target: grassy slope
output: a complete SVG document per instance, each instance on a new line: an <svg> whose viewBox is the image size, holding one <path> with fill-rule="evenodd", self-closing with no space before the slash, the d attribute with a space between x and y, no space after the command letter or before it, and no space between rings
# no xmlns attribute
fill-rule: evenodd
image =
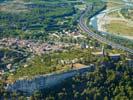
<svg viewBox="0 0 133 100"><path fill-rule="evenodd" d="M127 25L125 24L127 23L120 21L122 22L118 21L114 21L116 20L112 21L109 25L108 23L107 30L112 33L116 33L122 35L133 36L133 27L131 27Z"/></svg>
<svg viewBox="0 0 133 100"><path fill-rule="evenodd" d="M87 59L89 59L91 56L89 48L88 50L73 50L66 52L59 53L55 53L45 56L47 55L43 55L40 57L41 56L36 56L33 58L28 62L27 63L28 66L27 67L23 67L23 66L15 72L13 76L11 75L10 74L9 79L17 79L22 77L27 76L30 78L37 75L41 75L49 73L54 72L66 71L70 69L70 65L69 67L67 64L63 66L61 65L63 64L57 64L57 60L66 60L70 61L76 58L78 59L83 58L85 61L85 59L88 61L90 60L88 60ZM51 57L51 61L50 63L50 59ZM91 60L93 59L92 57Z"/></svg>

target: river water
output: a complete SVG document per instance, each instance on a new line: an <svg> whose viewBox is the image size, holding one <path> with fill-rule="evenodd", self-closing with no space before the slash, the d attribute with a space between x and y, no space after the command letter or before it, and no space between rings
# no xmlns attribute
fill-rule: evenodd
<svg viewBox="0 0 133 100"><path fill-rule="evenodd" d="M1 3L5 1L7 0L0 0L0 4Z"/></svg>
<svg viewBox="0 0 133 100"><path fill-rule="evenodd" d="M105 17L108 12L109 14L109 8L108 10L106 9L104 10L90 19L90 21L89 25L96 29L97 30L102 33L107 33L106 29L105 29L101 26L106 25L106 21L102 21L102 19L106 20ZM129 3L129 0L121 0L126 3L124 4L128 6L129 4L130 6L133 5Z"/></svg>
<svg viewBox="0 0 133 100"><path fill-rule="evenodd" d="M99 31L102 31L100 25L98 24L101 24L100 19L101 21L101 17L102 19L105 15L107 11L105 10L102 11L102 12L95 16L90 19L90 23L89 24L94 28Z"/></svg>

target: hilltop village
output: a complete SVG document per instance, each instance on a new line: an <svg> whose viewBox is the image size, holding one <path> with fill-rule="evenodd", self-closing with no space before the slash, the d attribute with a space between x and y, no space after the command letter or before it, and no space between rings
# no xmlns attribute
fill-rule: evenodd
<svg viewBox="0 0 133 100"><path fill-rule="evenodd" d="M133 96L133 73L133 42L131 38L127 38L132 36L132 6L133 4L131 0L121 0L117 1L111 0L1 0L0 3L0 100L63 100L113 100L132 100ZM99 27L104 29L104 33L102 30L98 30ZM107 19L111 19L107 23L106 22Z"/></svg>

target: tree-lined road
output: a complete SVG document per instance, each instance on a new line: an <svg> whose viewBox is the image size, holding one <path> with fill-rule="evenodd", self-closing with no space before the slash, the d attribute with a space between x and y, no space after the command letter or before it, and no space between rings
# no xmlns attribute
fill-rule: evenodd
<svg viewBox="0 0 133 100"><path fill-rule="evenodd" d="M112 42L101 36L95 33L90 29L88 28L86 22L85 23L84 18L86 14L86 12L87 14L89 10L90 11L92 7L88 7L86 10L81 16L79 20L79 25L82 30L87 33L88 33L88 35L97 40L100 42L107 44L111 46L113 47L111 48L114 48L122 50L133 54L133 50L128 48L116 43Z"/></svg>

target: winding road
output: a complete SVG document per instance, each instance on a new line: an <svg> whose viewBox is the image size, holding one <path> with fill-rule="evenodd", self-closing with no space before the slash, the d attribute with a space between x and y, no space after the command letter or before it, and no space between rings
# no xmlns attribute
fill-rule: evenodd
<svg viewBox="0 0 133 100"><path fill-rule="evenodd" d="M105 38L95 33L90 29L88 28L86 22L85 23L84 18L86 14L86 12L87 14L89 10L90 12L92 7L90 5L87 9L86 7L86 10L81 16L79 20L79 25L81 29L82 30L87 33L88 33L88 35L102 43L104 43L111 46L113 48L125 51L129 53L133 54L133 50L129 48L125 47L121 45L108 40Z"/></svg>

